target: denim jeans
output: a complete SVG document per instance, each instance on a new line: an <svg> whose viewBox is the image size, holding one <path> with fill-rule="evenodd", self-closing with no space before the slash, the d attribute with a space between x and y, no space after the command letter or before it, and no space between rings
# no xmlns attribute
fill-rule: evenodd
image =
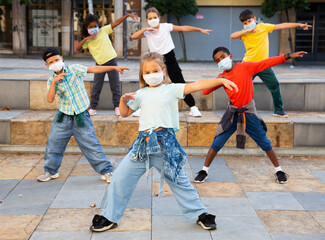
<svg viewBox="0 0 325 240"><path fill-rule="evenodd" d="M88 111L83 111L84 121L84 125L79 127L76 122L75 116L64 115L62 122L57 122L57 118L59 113L59 110L55 116L52 124L49 137L47 143L45 154L45 161L44 170L52 174L56 174L58 170L61 165L64 152L69 141L72 135L75 138L81 150L84 155L96 172L103 174L113 171L114 168L111 164L107 159L97 138L95 134L91 118L90 117Z"/></svg>
<svg viewBox="0 0 325 240"><path fill-rule="evenodd" d="M119 165L115 171L108 189L108 193L106 198L102 215L109 220L116 223L120 222L123 214L134 191L138 181L145 172L146 170L146 161L132 161L130 158L130 154L129 152ZM182 169L176 182L173 182L170 177L165 175L165 179L172 191L185 217L190 220L196 220L199 215L206 212L206 209L202 204L196 189L192 186L183 170ZM150 154L149 157L149 167L155 167L160 172L162 171L164 159L163 151L158 153Z"/></svg>

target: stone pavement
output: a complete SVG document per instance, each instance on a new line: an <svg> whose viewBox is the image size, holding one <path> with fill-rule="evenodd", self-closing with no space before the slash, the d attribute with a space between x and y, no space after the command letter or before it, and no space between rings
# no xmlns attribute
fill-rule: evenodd
<svg viewBox="0 0 325 240"><path fill-rule="evenodd" d="M60 178L46 183L39 183L35 179L41 173L44 162L42 154L7 154L1 153L0 158L0 211L0 240L22 239L39 240L76 239L80 240L123 239L155 240L168 239L186 240L190 239L213 240L211 239L233 240L306 240L325 239L325 157L281 157L280 163L290 176L288 183L284 185L276 184L273 174L274 169L267 157L229 156L216 158L210 169L208 181L202 184L193 184L197 189L202 200L209 212L215 214L218 229L214 231L203 230L198 225L185 221L169 188L165 185L163 198L157 198L159 174L154 170L148 184L145 176L142 176L118 228L102 233L91 233L89 229L93 215L100 212L106 192L107 186L94 171L82 155L74 154L65 155L60 171ZM204 158L191 156L184 169L191 181L203 164ZM117 166L123 157L119 155L111 155L107 157ZM90 207L94 202L97 207Z"/></svg>

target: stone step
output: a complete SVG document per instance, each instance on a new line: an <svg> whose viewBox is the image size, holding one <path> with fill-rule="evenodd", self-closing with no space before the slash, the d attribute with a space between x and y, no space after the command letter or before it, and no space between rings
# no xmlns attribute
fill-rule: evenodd
<svg viewBox="0 0 325 240"><path fill-rule="evenodd" d="M16 110L20 109L35 110L53 110L58 109L59 102L57 97L54 103L47 103L47 93L46 80L18 79L14 79L0 78L0 102L2 107L8 106ZM294 80L287 81L283 80L281 84L282 97L285 111L325 111L325 95L321 93L325 92L325 80L307 80L292 81ZM223 110L227 106L228 98L224 90L219 88L219 90L205 96L200 92L195 92L193 95L200 110L204 111L219 110ZM273 111L273 101L270 92L260 80L255 80L255 101L258 110L269 111ZM100 98L98 109L105 110L113 110L112 98L112 94L110 90L109 82L105 81ZM136 78L121 78L121 89L122 93L133 92L139 89L139 84ZM85 84L89 97L91 91L92 83L92 79L86 79ZM189 109L184 101L180 101L179 108L184 111Z"/></svg>
<svg viewBox="0 0 325 240"><path fill-rule="evenodd" d="M289 118L279 118L273 117L272 112L262 112L258 112L262 116L268 127L267 135L274 147L281 148L306 147L325 147L325 113L315 112L289 112ZM31 111L33 110L21 111L15 110L13 111L0 111L0 144L45 146L50 130L55 111ZM123 118L115 116L113 111L98 111L97 115L92 117L95 130L98 139L103 146L129 147L138 134L138 117L133 117ZM202 112L203 117L199 118L195 118L187 115L187 112L180 112L180 131L176 133L178 140L183 147L209 147L211 144L215 135L215 131L223 113L218 111ZM247 137L246 148L259 148L251 138ZM235 147L235 133L227 142L226 147ZM69 142L69 146L77 146L76 142L73 137Z"/></svg>

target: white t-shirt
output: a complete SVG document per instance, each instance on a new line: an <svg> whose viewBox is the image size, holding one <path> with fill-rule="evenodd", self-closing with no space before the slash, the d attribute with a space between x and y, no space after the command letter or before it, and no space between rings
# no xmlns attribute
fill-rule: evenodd
<svg viewBox="0 0 325 240"><path fill-rule="evenodd" d="M141 109L141 113L139 121L139 131L154 130L160 127L167 128L173 128L175 132L179 130L179 122L178 103L179 99L184 99L184 90L185 84L163 84L158 87L147 87L139 89L134 96L136 100L130 100L127 105L133 110Z"/></svg>
<svg viewBox="0 0 325 240"><path fill-rule="evenodd" d="M156 52L162 55L164 55L168 53L175 48L170 32L173 31L173 24L167 23L160 23L158 32L152 33L147 31L143 33L146 38L150 52Z"/></svg>

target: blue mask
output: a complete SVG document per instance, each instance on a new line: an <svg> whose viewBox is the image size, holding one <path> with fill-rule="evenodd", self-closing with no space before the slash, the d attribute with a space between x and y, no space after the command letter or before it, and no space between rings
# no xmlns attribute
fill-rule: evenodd
<svg viewBox="0 0 325 240"><path fill-rule="evenodd" d="M88 29L88 33L91 35L97 35L99 31L99 27L94 27L96 28L92 28Z"/></svg>
<svg viewBox="0 0 325 240"><path fill-rule="evenodd" d="M256 26L256 22L254 21L253 20L250 24L246 25L243 26L245 30L247 30L254 29Z"/></svg>
<svg viewBox="0 0 325 240"><path fill-rule="evenodd" d="M232 61L229 56L228 57L222 60L218 63L218 66L220 70L230 70L232 67Z"/></svg>

